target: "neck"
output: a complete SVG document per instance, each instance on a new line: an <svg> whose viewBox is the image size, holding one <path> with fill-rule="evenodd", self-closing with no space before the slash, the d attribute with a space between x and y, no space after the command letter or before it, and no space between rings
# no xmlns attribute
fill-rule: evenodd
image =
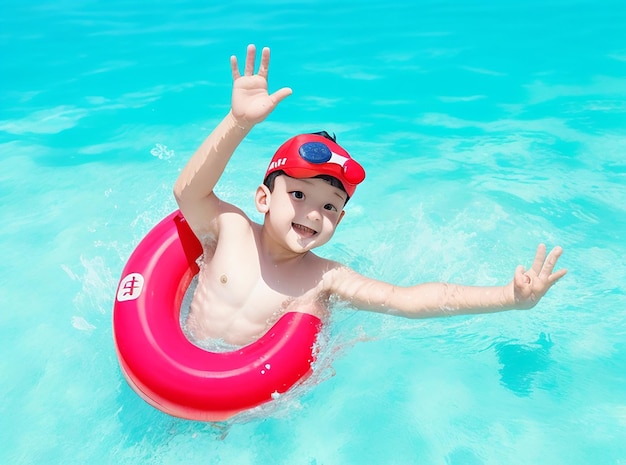
<svg viewBox="0 0 626 465"><path fill-rule="evenodd" d="M310 254L310 251L300 252L296 252L290 249L280 242L275 240L268 231L267 228L261 227L260 226L257 241L260 255L270 264L279 265L277 264L283 265L296 263L304 259Z"/></svg>

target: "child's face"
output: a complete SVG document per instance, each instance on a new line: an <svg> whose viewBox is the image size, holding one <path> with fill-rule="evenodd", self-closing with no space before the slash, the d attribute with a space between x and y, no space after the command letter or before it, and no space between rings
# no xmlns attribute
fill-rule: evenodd
<svg viewBox="0 0 626 465"><path fill-rule="evenodd" d="M285 176L278 176L275 180L270 203L269 214L266 220L278 236L283 239L291 250L301 253L322 245L329 241L344 213L343 209L348 195L340 189L332 186L324 180L315 178L298 179Z"/></svg>

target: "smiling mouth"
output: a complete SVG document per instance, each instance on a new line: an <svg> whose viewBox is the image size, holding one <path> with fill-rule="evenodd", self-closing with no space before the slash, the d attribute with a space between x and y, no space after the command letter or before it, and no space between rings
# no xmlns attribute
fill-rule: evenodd
<svg viewBox="0 0 626 465"><path fill-rule="evenodd" d="M303 237L312 237L318 233L314 230L303 225L298 224L296 223L292 223L292 227L297 233Z"/></svg>

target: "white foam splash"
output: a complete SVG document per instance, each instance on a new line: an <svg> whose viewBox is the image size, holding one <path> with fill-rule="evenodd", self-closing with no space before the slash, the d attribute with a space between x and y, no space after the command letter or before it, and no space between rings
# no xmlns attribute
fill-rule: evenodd
<svg viewBox="0 0 626 465"><path fill-rule="evenodd" d="M174 150L172 150L168 149L165 145L157 143L151 150L150 153L154 156L162 160L166 160L172 158L175 154Z"/></svg>
<svg viewBox="0 0 626 465"><path fill-rule="evenodd" d="M95 329L96 329L96 327L85 320L85 318L78 316L73 316L72 319L72 326L77 329L81 331L91 331Z"/></svg>

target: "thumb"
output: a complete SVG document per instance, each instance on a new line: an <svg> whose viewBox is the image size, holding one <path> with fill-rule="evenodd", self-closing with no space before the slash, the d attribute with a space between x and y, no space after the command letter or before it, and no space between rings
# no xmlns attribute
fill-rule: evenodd
<svg viewBox="0 0 626 465"><path fill-rule="evenodd" d="M282 101L283 99L287 97L293 93L292 89L288 87L284 87L275 92L270 95L270 97L274 103L276 105Z"/></svg>
<svg viewBox="0 0 626 465"><path fill-rule="evenodd" d="M516 283L520 285L522 285L530 283L530 277L527 276L523 273L525 273L525 269L522 265L518 265L516 268L514 278Z"/></svg>

